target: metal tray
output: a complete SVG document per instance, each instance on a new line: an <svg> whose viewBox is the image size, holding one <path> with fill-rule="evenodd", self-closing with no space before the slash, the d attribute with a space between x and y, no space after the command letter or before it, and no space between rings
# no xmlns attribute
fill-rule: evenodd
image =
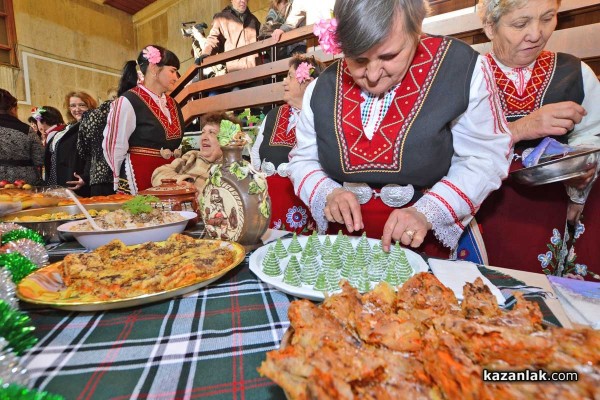
<svg viewBox="0 0 600 400"><path fill-rule="evenodd" d="M567 180L583 175L589 170L590 166L598 163L600 156L600 148L583 148L567 154L560 158L540 163L534 166L513 171L510 175L518 182L525 185L534 186Z"/></svg>

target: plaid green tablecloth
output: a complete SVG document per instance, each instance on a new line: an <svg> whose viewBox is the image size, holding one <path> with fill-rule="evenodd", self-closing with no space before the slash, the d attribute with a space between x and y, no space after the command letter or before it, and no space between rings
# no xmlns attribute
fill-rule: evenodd
<svg viewBox="0 0 600 400"><path fill-rule="evenodd" d="M292 298L260 282L250 271L246 261L214 284L181 298L129 309L93 313L63 312L55 310L24 310L31 316L39 342L33 349L22 357L23 366L29 370L35 388L62 395L67 399L193 399L209 397L216 399L285 399L282 390L268 379L259 376L257 368L265 358L265 353L278 347L281 337L289 325L287 314L289 303Z"/></svg>
<svg viewBox="0 0 600 400"><path fill-rule="evenodd" d="M195 399L209 397L213 399L285 399L282 390L267 378L260 377L256 369L265 358L265 353L278 347L281 338L289 325L287 314L289 303L293 298L262 283L249 269L247 258L241 265L213 284L183 297L135 308L103 312L67 312L49 309L24 308L33 320L39 343L21 358L23 366L29 370L34 388L62 395L67 399ZM482 272L496 285L511 286L523 283L496 271L481 268ZM538 299L546 320L558 323L544 302L542 298Z"/></svg>

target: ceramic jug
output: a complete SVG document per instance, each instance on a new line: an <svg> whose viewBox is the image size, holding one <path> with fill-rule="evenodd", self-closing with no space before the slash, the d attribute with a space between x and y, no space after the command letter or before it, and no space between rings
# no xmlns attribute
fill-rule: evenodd
<svg viewBox="0 0 600 400"><path fill-rule="evenodd" d="M228 145L221 147L223 154L223 164L216 164L211 168L209 178L202 195L200 209L205 224L206 238L235 241L243 245L254 245L259 243L261 237L268 228L271 215L271 204L267 189L266 176L260 173L255 173L248 162L242 158L243 146Z"/></svg>

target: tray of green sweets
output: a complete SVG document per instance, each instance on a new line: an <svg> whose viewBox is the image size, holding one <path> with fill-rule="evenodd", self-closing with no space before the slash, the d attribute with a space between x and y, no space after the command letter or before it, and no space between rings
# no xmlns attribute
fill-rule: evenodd
<svg viewBox="0 0 600 400"><path fill-rule="evenodd" d="M261 280L290 295L311 300L322 301L326 295L341 291L338 284L342 278L347 280L362 293L372 290L378 282L385 281L394 286L400 286L414 274L428 271L428 265L420 255L397 244L393 246L388 254L381 249L380 240L365 237L351 237L341 234L334 235L295 236L289 239L279 239L275 242L259 247L250 257L250 268Z"/></svg>

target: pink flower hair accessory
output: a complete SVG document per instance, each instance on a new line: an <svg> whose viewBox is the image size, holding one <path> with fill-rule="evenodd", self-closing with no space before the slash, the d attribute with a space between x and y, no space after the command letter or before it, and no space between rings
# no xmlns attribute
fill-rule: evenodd
<svg viewBox="0 0 600 400"><path fill-rule="evenodd" d="M300 63L296 69L296 80L301 84L310 80L312 75L314 71L314 67L312 65L305 61L305 62Z"/></svg>
<svg viewBox="0 0 600 400"><path fill-rule="evenodd" d="M153 46L147 46L147 47L143 49L142 54L145 59L148 60L149 63L154 64L159 64L162 58L160 51L160 50Z"/></svg>
<svg viewBox="0 0 600 400"><path fill-rule="evenodd" d="M313 32L318 38L319 43L322 49L325 53L335 55L341 53L341 47L339 43L336 39L337 21L334 17L330 19L322 19L316 22L313 26Z"/></svg>

